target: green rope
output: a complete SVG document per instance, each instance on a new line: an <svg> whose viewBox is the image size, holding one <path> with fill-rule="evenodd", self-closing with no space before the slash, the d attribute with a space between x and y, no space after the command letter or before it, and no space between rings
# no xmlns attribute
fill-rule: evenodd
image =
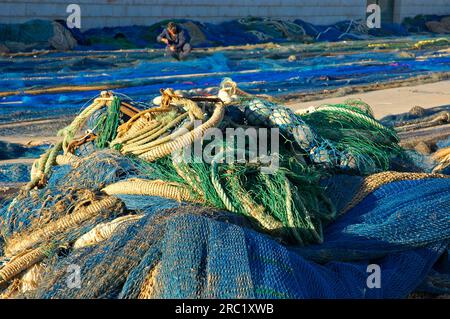
<svg viewBox="0 0 450 319"><path fill-rule="evenodd" d="M347 108L337 106L325 105L324 105L319 107L316 111L317 112L329 111L336 112L340 112L347 113L357 118L362 121L366 121L369 125L377 128L383 131L387 132L392 133L391 130L384 126L380 123L374 119L367 115Z"/></svg>
<svg viewBox="0 0 450 319"><path fill-rule="evenodd" d="M219 179L218 166L218 159L223 158L223 157L225 153L221 152L214 157L211 163L211 176L210 174L211 181L217 194L221 200L226 209L232 212L236 213L238 212L227 195L221 184Z"/></svg>
<svg viewBox="0 0 450 319"><path fill-rule="evenodd" d="M51 150L45 164L45 167L44 172L46 175L51 173L52 167L54 166L56 162L56 158L59 152L62 150L63 142L58 142Z"/></svg>
<svg viewBox="0 0 450 319"><path fill-rule="evenodd" d="M225 158L228 154L234 156L236 152L249 155L249 151L245 149L237 149L234 143L232 148L226 145L220 147L210 163L206 163L202 160L193 158L181 158L183 164L178 164L171 156L167 156L154 162L149 163L136 159L140 166L139 170L150 178L179 183L184 186L197 196L201 196L205 201L205 205L227 210L248 217L252 221L256 223L257 227L287 242L303 245L322 242L322 223L333 219L335 215L334 206L327 201L319 184L319 178L325 176L325 172L318 172L316 168L303 164L293 157L289 150L282 146L281 151L280 167L274 174L265 174L260 169L259 164L247 162L243 163L223 163L219 160Z"/></svg>
<svg viewBox="0 0 450 319"><path fill-rule="evenodd" d="M120 100L118 97L114 97L106 113L102 114L98 119L96 123L96 127L98 127L98 131L97 136L95 143L98 148L104 148L108 147L109 143L116 137L117 133L117 129L119 125L120 115Z"/></svg>
<svg viewBox="0 0 450 319"><path fill-rule="evenodd" d="M349 104L326 105L319 107L317 111L310 113L302 114L302 119L316 131L321 137L326 139L332 143L335 148L339 151L348 153L355 162L355 165L360 173L364 175L390 169L390 164L393 157L405 157L404 151L398 144L399 139L395 131L382 125L371 116L370 109L361 109L361 106L365 108L364 104L360 105L352 101L348 101Z"/></svg>

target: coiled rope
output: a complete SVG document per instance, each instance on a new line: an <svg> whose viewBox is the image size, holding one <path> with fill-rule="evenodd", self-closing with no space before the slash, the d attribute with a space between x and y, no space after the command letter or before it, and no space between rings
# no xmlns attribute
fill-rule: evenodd
<svg viewBox="0 0 450 319"><path fill-rule="evenodd" d="M204 201L200 198L194 197L189 190L185 187L176 183L159 180L148 180L136 178L133 178L111 184L101 190L109 195L137 195L158 196L171 199L174 199L178 201L184 201L196 203L203 203Z"/></svg>
<svg viewBox="0 0 450 319"><path fill-rule="evenodd" d="M178 137L174 140L158 145L139 156L142 159L151 162L155 160L166 156L170 154L176 150L181 149L186 146L191 144L195 141L203 137L206 131L211 128L216 126L222 121L225 111L225 106L221 103L217 103L213 113L209 119L201 125L193 130Z"/></svg>
<svg viewBox="0 0 450 319"><path fill-rule="evenodd" d="M29 268L35 264L46 258L49 252L49 246L44 246L31 250L13 259L0 269L0 285L12 279L23 271Z"/></svg>
<svg viewBox="0 0 450 319"><path fill-rule="evenodd" d="M92 201L88 206L84 206L84 202L79 203L75 208L73 212L43 226L38 229L33 229L32 233L22 232L9 239L5 249L5 256L13 256L40 243L51 240L57 235L62 234L69 230L81 225L85 221L91 218L99 215L103 213L113 213L117 208L122 206L121 201L117 198L110 196L108 196L97 201Z"/></svg>

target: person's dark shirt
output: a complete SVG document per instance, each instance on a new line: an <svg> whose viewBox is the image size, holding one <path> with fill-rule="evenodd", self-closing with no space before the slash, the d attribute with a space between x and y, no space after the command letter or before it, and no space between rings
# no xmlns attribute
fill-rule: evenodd
<svg viewBox="0 0 450 319"><path fill-rule="evenodd" d="M172 46L173 45L175 46L177 50L181 49L184 45L185 44L190 42L190 38L189 34L186 30L179 27L177 27L177 31L174 36L173 39L169 32L167 28L165 28L162 32L157 38L158 43L163 41L160 41L164 38L168 40L168 45Z"/></svg>

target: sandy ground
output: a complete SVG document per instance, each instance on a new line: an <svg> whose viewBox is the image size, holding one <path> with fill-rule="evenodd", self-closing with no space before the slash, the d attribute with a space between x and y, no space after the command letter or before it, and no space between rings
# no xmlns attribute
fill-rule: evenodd
<svg viewBox="0 0 450 319"><path fill-rule="evenodd" d="M0 160L0 164L32 164L35 160L35 158L16 158L14 159Z"/></svg>
<svg viewBox="0 0 450 319"><path fill-rule="evenodd" d="M381 118L387 115L408 112L413 106L420 106L424 108L431 108L450 104L450 81L439 82L408 87L402 87L349 95L346 96L306 102L301 102L291 101L286 104L296 110L307 108L310 106L317 106L326 103L339 103L344 101L349 98L354 99L360 99L370 105L374 112L375 118Z"/></svg>
<svg viewBox="0 0 450 319"><path fill-rule="evenodd" d="M0 135L0 141L4 141L6 142L20 144L28 146L36 146L44 144L53 144L59 141L61 138L57 136L40 136L38 133L36 136L18 136L14 135L10 136L4 136ZM55 135L56 135L56 129L55 131Z"/></svg>
<svg viewBox="0 0 450 319"><path fill-rule="evenodd" d="M30 146L35 146L45 144L53 144L59 141L62 138L55 136L41 136L37 135L32 137L30 136L15 136L17 135L9 136L1 136L0 134L0 141L2 141ZM56 132L55 130L55 134L56 136Z"/></svg>
<svg viewBox="0 0 450 319"><path fill-rule="evenodd" d="M72 121L74 116L64 116L64 117L42 120L35 120L13 121L9 123L0 123L0 140L25 144L31 143L27 145L36 145L33 143L39 143L40 140L45 139L54 142L56 141L55 137L58 130L62 129Z"/></svg>

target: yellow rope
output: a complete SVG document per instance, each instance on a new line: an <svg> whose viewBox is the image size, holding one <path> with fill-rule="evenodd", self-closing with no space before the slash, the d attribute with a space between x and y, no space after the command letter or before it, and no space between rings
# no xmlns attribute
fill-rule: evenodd
<svg viewBox="0 0 450 319"><path fill-rule="evenodd" d="M449 147L438 150L432 156L433 159L440 162L445 160L449 155L450 157L450 147Z"/></svg>
<svg viewBox="0 0 450 319"><path fill-rule="evenodd" d="M111 142L111 147L113 147L117 144L132 143L137 141L152 134L163 126L162 122L158 121L153 121L149 122L149 121L142 119L138 119L135 123L131 128L131 129L124 134L119 137L119 136Z"/></svg>
<svg viewBox="0 0 450 319"><path fill-rule="evenodd" d="M432 157L438 164L433 169L433 173L437 173L442 171L447 168L450 164L450 147L448 147L440 150L434 153Z"/></svg>
<svg viewBox="0 0 450 319"><path fill-rule="evenodd" d="M126 216L119 217L107 223L101 223L97 225L91 230L80 237L76 240L73 246L74 249L77 249L89 246L94 245L110 238L115 230L121 225L134 221L137 221L145 215L128 215Z"/></svg>
<svg viewBox="0 0 450 319"><path fill-rule="evenodd" d="M148 122L148 125L134 133L126 136L128 137L119 139L120 143L128 145L131 144L135 143L153 134L163 127L164 123L165 125L165 121L164 119L160 121L156 121Z"/></svg>
<svg viewBox="0 0 450 319"><path fill-rule="evenodd" d="M205 131L213 127L218 125L222 120L224 115L225 109L222 103L218 103L211 117L204 123L198 127L191 131L169 142L159 145L139 156L143 159L151 162L157 159L161 158L170 154L174 151L182 148L190 144L199 139L204 135Z"/></svg>
<svg viewBox="0 0 450 319"><path fill-rule="evenodd" d="M48 251L48 247L40 247L32 250L21 255L13 259L9 262L2 268L0 270L0 283L6 282L10 280L23 271L42 260L46 257L46 252Z"/></svg>
<svg viewBox="0 0 450 319"><path fill-rule="evenodd" d="M145 128L150 122L149 118L141 117L139 119L135 121L131 127L126 131L119 131L117 135L116 140L119 139L125 139L129 136L136 133L138 131Z"/></svg>
<svg viewBox="0 0 450 319"><path fill-rule="evenodd" d="M192 121L185 124L181 127L170 134L162 137L152 142L148 143L145 145L146 147L141 149L137 151L134 151L133 154L138 155L140 155L150 150L150 149L159 145L175 139L184 134L188 131L191 131L194 127L194 121L193 123Z"/></svg>
<svg viewBox="0 0 450 319"><path fill-rule="evenodd" d="M73 212L47 224L38 229L34 229L31 233L23 232L25 233L20 233L8 240L5 250L5 255L9 256L13 256L40 243L53 239L57 235L65 232L68 230L78 226L87 220L95 216L108 209L112 210L116 206L121 205L121 201L117 198L109 196L97 201L93 201L89 206L82 206L80 205L75 208Z"/></svg>
<svg viewBox="0 0 450 319"><path fill-rule="evenodd" d="M0 295L0 299L14 299L14 296L20 291L21 281L18 279L14 279L11 283Z"/></svg>
<svg viewBox="0 0 450 319"><path fill-rule="evenodd" d="M152 118L152 113L167 112L171 110L170 108L162 107L155 107L157 108L152 108L144 110L138 113L132 117L125 123L119 126L118 129L118 134L123 134L130 130L131 127L135 124L138 119L145 117L147 121L150 120L154 120L153 116Z"/></svg>
<svg viewBox="0 0 450 319"><path fill-rule="evenodd" d="M155 139L159 137L164 133L171 129L181 122L184 119L188 116L188 113L183 113L149 136L143 139L129 145L128 144L123 147L122 151L126 153L134 153L135 151L144 150L152 147L153 144L148 142L152 142Z"/></svg>
<svg viewBox="0 0 450 319"><path fill-rule="evenodd" d="M38 89L30 89L22 91L12 91L0 92L0 97L5 97L24 94L29 95L36 95L54 93L78 92L89 91L98 91L109 90L124 87L126 87L126 84L109 84L107 85L90 85L68 86L61 86L53 87Z"/></svg>
<svg viewBox="0 0 450 319"><path fill-rule="evenodd" d="M438 39L423 40L416 42L413 47L416 49L421 49L424 47L426 47L432 45L437 45L450 44L450 40L449 40L445 38L436 38Z"/></svg>
<svg viewBox="0 0 450 319"><path fill-rule="evenodd" d="M147 143L132 151L130 152L135 155L140 155L145 153L157 146L168 142L175 139L189 131L193 129L194 125L192 122L188 123L182 127L176 130L172 133L163 135L159 138L153 141Z"/></svg>
<svg viewBox="0 0 450 319"><path fill-rule="evenodd" d="M185 187L176 183L172 183L159 180L149 180L134 178L122 181L107 186L102 191L109 195L137 195L158 196L166 198L174 199L178 201L186 201L196 203L201 203L204 201L199 198L194 197Z"/></svg>

